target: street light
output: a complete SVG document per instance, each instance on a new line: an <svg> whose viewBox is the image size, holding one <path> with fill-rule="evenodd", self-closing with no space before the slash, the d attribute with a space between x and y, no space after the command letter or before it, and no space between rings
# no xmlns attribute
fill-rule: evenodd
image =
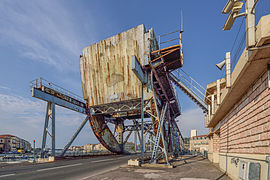
<svg viewBox="0 0 270 180"><path fill-rule="evenodd" d="M229 1L223 10L222 13L226 13L226 14L230 12L230 13L227 19L223 28L223 30L230 30L233 25L236 18L242 16L246 14L244 13L239 14L242 8L243 4L242 2L235 1L234 0L232 4L232 1Z"/></svg>
<svg viewBox="0 0 270 180"><path fill-rule="evenodd" d="M229 0L222 11L223 14L228 14L231 10L233 7L235 0Z"/></svg>
<svg viewBox="0 0 270 180"><path fill-rule="evenodd" d="M256 43L255 36L255 12L254 12L256 4L257 4L258 0L229 0L222 11L223 14L227 14L230 13L224 25L223 30L230 30L233 25L236 18L243 16L245 16L246 22L246 48L254 47ZM242 8L243 4L244 1L245 3L245 12L241 13L240 12Z"/></svg>

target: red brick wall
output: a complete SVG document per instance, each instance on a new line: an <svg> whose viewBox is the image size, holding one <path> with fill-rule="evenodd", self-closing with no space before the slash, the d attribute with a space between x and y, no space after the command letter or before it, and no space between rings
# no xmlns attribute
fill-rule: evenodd
<svg viewBox="0 0 270 180"><path fill-rule="evenodd" d="M220 152L237 153L247 153L266 154L270 154L270 91L268 87L267 77L267 73L266 73L258 79L247 91L239 101L225 118L220 129Z"/></svg>

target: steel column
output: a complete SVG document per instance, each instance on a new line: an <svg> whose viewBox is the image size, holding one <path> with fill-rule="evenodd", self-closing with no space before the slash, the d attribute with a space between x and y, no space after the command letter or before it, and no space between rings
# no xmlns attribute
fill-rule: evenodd
<svg viewBox="0 0 270 180"><path fill-rule="evenodd" d="M55 157L55 105L53 102L51 105L51 113L52 127L52 134L51 139L52 137L52 156Z"/></svg>
<svg viewBox="0 0 270 180"><path fill-rule="evenodd" d="M165 142L164 135L164 129L162 125L161 127L162 129L161 130L162 134L161 135L163 146L163 153L164 153L167 164L168 165L170 165L168 158L168 153L167 155L168 151L167 152L168 148L167 150L168 145L166 140ZM166 113L170 114L170 107L168 104L165 105L169 106L167 109L167 111L165 111L165 113L168 112ZM169 118L171 117L169 116L168 116ZM170 120L168 119L167 119L168 121Z"/></svg>
<svg viewBox="0 0 270 180"><path fill-rule="evenodd" d="M123 143L125 145L127 142L132 132L131 130L128 135L126 137Z"/></svg>
<svg viewBox="0 0 270 180"><path fill-rule="evenodd" d="M160 137L161 137L163 145L163 152L165 155L165 159L166 157L167 164L169 164L167 155L166 142L164 138L164 133L163 129L164 131L163 124L164 126L165 115L167 111L167 106L168 106L166 103L162 110L161 115L161 117L159 119L159 125L156 137L154 146L152 154L151 162L157 163L156 162L157 154L160 142Z"/></svg>
<svg viewBox="0 0 270 180"><path fill-rule="evenodd" d="M134 151L137 152L137 131L134 131Z"/></svg>
<svg viewBox="0 0 270 180"><path fill-rule="evenodd" d="M142 82L141 95L142 95L141 98L141 152L142 160L141 162L143 165L144 161L144 132L143 134L144 130L144 92L143 85L144 85Z"/></svg>
<svg viewBox="0 0 270 180"><path fill-rule="evenodd" d="M55 104L51 102L48 102L47 105L47 107L45 121L43 135L42 143L41 154L41 158L44 158L45 154L46 146L47 135L48 133L51 137L52 143L51 148L52 152L52 156L55 156ZM50 118L52 124L51 135L49 132L48 126Z"/></svg>
<svg viewBox="0 0 270 180"><path fill-rule="evenodd" d="M41 158L44 158L46 145L46 141L48 128L49 114L49 110L51 106L51 104L53 103L49 102L47 104L46 112L45 121L43 133L42 145L41 152Z"/></svg>
<svg viewBox="0 0 270 180"><path fill-rule="evenodd" d="M134 136L134 143L135 147L134 145L134 151L137 152L137 136L138 132L137 129L138 131L136 119L133 119L133 123L135 127Z"/></svg>

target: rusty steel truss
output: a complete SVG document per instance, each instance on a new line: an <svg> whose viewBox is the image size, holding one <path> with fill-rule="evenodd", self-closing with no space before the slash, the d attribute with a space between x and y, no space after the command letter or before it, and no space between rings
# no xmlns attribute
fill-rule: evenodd
<svg viewBox="0 0 270 180"><path fill-rule="evenodd" d="M166 35L175 33L180 36L164 42L167 43L175 40L179 40L179 44L163 48L159 47L164 43L159 41L162 36L158 36L159 42L157 42L157 38L152 35L152 39L154 46L149 56L148 62L143 67L140 64L132 69L141 80L144 87L148 85L154 95L149 99L144 99L142 90L142 98L93 106L89 106L85 100L58 86L43 79L33 81L31 86L32 96L49 102L47 107L57 105L82 113L87 116L63 150L62 154L63 156L88 120L95 135L102 145L112 152L120 154L126 152L124 146L133 135L135 152L137 152L137 139L138 137L142 153L147 151L146 144L147 139L150 144L150 148L152 155L151 162L155 163L164 158L169 165L168 156L173 155L177 156L183 148L183 139L175 119L181 114L180 108L175 87L170 77L171 72L182 67L183 63L183 58L181 38L181 31L176 31ZM42 153L44 157L47 131L47 116L46 116L42 146ZM132 57L135 62L137 57Z"/></svg>

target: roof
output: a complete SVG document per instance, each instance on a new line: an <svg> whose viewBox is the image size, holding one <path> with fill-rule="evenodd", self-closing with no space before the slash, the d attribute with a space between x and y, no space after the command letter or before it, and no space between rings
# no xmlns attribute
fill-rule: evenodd
<svg viewBox="0 0 270 180"><path fill-rule="evenodd" d="M16 137L14 135L6 134L2 134L4 135L0 135L0 138L5 138Z"/></svg>
<svg viewBox="0 0 270 180"><path fill-rule="evenodd" d="M86 144L83 146L88 145L99 145L97 144Z"/></svg>
<svg viewBox="0 0 270 180"><path fill-rule="evenodd" d="M200 135L198 136L194 136L190 138L193 138L206 137L208 137L208 135Z"/></svg>

